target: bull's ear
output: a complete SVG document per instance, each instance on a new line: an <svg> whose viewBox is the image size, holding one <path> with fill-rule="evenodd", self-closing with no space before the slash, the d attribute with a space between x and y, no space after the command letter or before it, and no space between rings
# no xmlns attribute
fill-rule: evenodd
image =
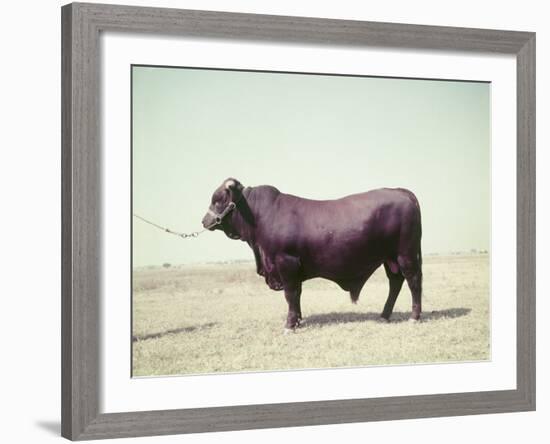
<svg viewBox="0 0 550 444"><path fill-rule="evenodd" d="M236 179L232 178L229 178L224 181L224 188L230 191L232 198L233 201L237 199L241 195L242 191L244 188L242 184Z"/></svg>

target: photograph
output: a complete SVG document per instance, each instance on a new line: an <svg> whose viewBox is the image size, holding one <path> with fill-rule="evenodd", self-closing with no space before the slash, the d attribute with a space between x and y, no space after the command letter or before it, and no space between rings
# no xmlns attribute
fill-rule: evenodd
<svg viewBox="0 0 550 444"><path fill-rule="evenodd" d="M131 65L131 81L131 296L131 377L177 376L226 373L314 370L379 366L486 362L491 360L491 82L475 80L429 79L175 66Z"/></svg>

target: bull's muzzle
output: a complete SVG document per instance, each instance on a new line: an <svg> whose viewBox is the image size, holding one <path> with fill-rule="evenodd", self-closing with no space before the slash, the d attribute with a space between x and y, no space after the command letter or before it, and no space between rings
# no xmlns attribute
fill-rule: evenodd
<svg viewBox="0 0 550 444"><path fill-rule="evenodd" d="M202 224L204 228L213 231L216 226L221 222L221 220L217 220L218 218L212 216L212 215L208 213L203 217L202 222Z"/></svg>

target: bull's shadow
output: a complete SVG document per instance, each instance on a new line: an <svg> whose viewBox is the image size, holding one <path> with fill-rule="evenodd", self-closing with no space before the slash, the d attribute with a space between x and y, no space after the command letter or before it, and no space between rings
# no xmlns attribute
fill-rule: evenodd
<svg viewBox="0 0 550 444"><path fill-rule="evenodd" d="M380 321L380 313L376 312L361 313L355 312L330 312L332 313L314 314L310 316L305 316L304 321L304 326L319 326L342 323L373 321ZM427 312L423 312L421 318L424 322L446 318L451 319L468 315L472 310L468 308L451 308L442 310ZM396 323L407 322L410 317L410 311L406 312L393 312L391 319L391 323Z"/></svg>
<svg viewBox="0 0 550 444"><path fill-rule="evenodd" d="M138 335L132 336L132 342L154 339L158 339L168 335L174 334L185 333L191 333L195 331L198 331L211 328L217 324L212 322L204 324L201 325L184 327L180 328L167 330L163 332L160 332L142 335Z"/></svg>

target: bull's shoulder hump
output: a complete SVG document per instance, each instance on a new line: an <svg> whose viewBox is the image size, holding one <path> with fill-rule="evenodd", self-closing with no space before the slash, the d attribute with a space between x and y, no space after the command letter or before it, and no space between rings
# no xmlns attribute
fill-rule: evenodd
<svg viewBox="0 0 550 444"><path fill-rule="evenodd" d="M262 185L258 186L251 187L251 193L255 199L268 200L268 201L273 200L278 197L281 193L276 187L269 185Z"/></svg>
<svg viewBox="0 0 550 444"><path fill-rule="evenodd" d="M256 191L260 192L275 193L279 193L280 191L275 187L271 185L258 185L250 188L254 189Z"/></svg>

